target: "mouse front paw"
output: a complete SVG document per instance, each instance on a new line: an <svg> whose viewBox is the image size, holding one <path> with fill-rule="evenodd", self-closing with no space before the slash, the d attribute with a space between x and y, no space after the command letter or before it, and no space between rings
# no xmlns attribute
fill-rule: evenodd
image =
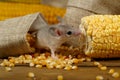
<svg viewBox="0 0 120 80"><path fill-rule="evenodd" d="M51 55L51 56L53 59L57 59L59 58L55 55Z"/></svg>

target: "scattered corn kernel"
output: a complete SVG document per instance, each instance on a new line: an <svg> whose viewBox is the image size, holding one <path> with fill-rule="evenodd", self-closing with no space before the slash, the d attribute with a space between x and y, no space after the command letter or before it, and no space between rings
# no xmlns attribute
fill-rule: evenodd
<svg viewBox="0 0 120 80"><path fill-rule="evenodd" d="M98 68L102 68L100 67L104 68L102 64L100 64L99 63Z"/></svg>
<svg viewBox="0 0 120 80"><path fill-rule="evenodd" d="M96 66L100 65L100 63L95 61L94 64Z"/></svg>
<svg viewBox="0 0 120 80"><path fill-rule="evenodd" d="M62 75L58 75L57 80L63 80L63 76Z"/></svg>
<svg viewBox="0 0 120 80"><path fill-rule="evenodd" d="M101 70L107 70L107 67L105 66L100 67Z"/></svg>
<svg viewBox="0 0 120 80"><path fill-rule="evenodd" d="M86 60L87 62L91 62L91 58L88 58L87 56Z"/></svg>
<svg viewBox="0 0 120 80"><path fill-rule="evenodd" d="M36 76L35 75L33 72L29 72L28 75L28 77L32 78Z"/></svg>
<svg viewBox="0 0 120 80"><path fill-rule="evenodd" d="M14 63L15 62L14 59L10 59L9 62Z"/></svg>
<svg viewBox="0 0 120 80"><path fill-rule="evenodd" d="M10 63L9 66L10 67L14 67L16 65L14 63Z"/></svg>
<svg viewBox="0 0 120 80"><path fill-rule="evenodd" d="M6 65L3 63L1 63L0 66L3 67Z"/></svg>
<svg viewBox="0 0 120 80"><path fill-rule="evenodd" d="M29 66L32 67L36 64L33 63L30 63Z"/></svg>
<svg viewBox="0 0 120 80"><path fill-rule="evenodd" d="M9 67L5 67L5 70L9 72L9 71L13 70Z"/></svg>
<svg viewBox="0 0 120 80"><path fill-rule="evenodd" d="M116 71L114 69L110 69L108 73L111 74L112 74Z"/></svg>
<svg viewBox="0 0 120 80"><path fill-rule="evenodd" d="M79 62L80 61L76 58L74 58L73 61L73 63L78 64Z"/></svg>
<svg viewBox="0 0 120 80"><path fill-rule="evenodd" d="M103 76L99 75L97 77L96 75L96 80L104 80Z"/></svg>
<svg viewBox="0 0 120 80"><path fill-rule="evenodd" d="M79 61L81 62L83 62L87 59L83 58L80 58Z"/></svg>
<svg viewBox="0 0 120 80"><path fill-rule="evenodd" d="M64 67L61 65L56 65L57 70L58 69L62 69Z"/></svg>
<svg viewBox="0 0 120 80"><path fill-rule="evenodd" d="M118 72L114 72L112 75L112 77L117 78L120 76Z"/></svg>
<svg viewBox="0 0 120 80"><path fill-rule="evenodd" d="M67 70L71 70L72 68L72 66L71 65L67 65L67 67L66 65L64 69Z"/></svg>
<svg viewBox="0 0 120 80"><path fill-rule="evenodd" d="M72 66L73 71L74 70L79 68L76 66Z"/></svg>
<svg viewBox="0 0 120 80"><path fill-rule="evenodd" d="M34 67L38 68L42 68L42 65L37 65Z"/></svg>
<svg viewBox="0 0 120 80"><path fill-rule="evenodd" d="M15 63L16 64L18 64L20 62L16 60Z"/></svg>
<svg viewBox="0 0 120 80"><path fill-rule="evenodd" d="M52 65L46 65L48 69L51 69L55 67Z"/></svg>

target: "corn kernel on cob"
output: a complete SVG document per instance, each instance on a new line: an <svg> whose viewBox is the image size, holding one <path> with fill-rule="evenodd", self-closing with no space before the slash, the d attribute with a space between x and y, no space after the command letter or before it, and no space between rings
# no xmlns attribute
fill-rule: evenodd
<svg viewBox="0 0 120 80"><path fill-rule="evenodd" d="M111 58L120 57L120 15L90 15L92 16L87 16L81 19L81 23L80 27L84 27L86 31L86 35L87 39L86 44L87 45L86 48L85 54L94 58Z"/></svg>
<svg viewBox="0 0 120 80"><path fill-rule="evenodd" d="M21 16L32 13L39 12L43 14L48 22L48 23L53 24L58 22L56 18L56 16L61 16L62 18L65 13L66 9L53 7L45 5L39 4L31 4L17 3L2 2L0 2L0 7L1 5L0 10L0 20L2 20L14 17Z"/></svg>

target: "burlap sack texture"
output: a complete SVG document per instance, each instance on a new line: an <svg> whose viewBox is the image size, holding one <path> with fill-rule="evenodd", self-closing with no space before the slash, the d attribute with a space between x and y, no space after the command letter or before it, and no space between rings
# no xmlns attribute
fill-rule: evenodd
<svg viewBox="0 0 120 80"><path fill-rule="evenodd" d="M81 18L85 16L96 14L120 14L120 0L68 0L67 9L66 13L64 19L65 17L66 22L76 27L79 27Z"/></svg>
<svg viewBox="0 0 120 80"><path fill-rule="evenodd" d="M43 26L45 22L44 23L44 19L41 16L41 14L37 13L33 14L32 14L21 17L14 18L3 21L0 21L0 58L6 57L9 56L22 54L26 53L30 53L36 51L32 48L31 48L29 43L27 42L26 37L27 32L31 29L32 30L36 30L38 28L38 24L39 26ZM33 28L34 26L35 28L35 29Z"/></svg>

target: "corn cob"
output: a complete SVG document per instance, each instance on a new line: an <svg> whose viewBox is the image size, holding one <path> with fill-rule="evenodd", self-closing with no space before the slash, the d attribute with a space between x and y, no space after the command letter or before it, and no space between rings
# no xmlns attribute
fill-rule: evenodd
<svg viewBox="0 0 120 80"><path fill-rule="evenodd" d="M63 15L64 15L66 10L62 8L58 8L45 5L39 4L30 4L16 3L1 2L0 3L0 7L1 5L0 10L0 20L2 20L14 17L21 16L32 13L39 12L43 14L44 17L45 15L45 19L49 22L47 23L53 24L58 22L56 18L56 16L60 16L63 17Z"/></svg>
<svg viewBox="0 0 120 80"><path fill-rule="evenodd" d="M80 27L84 27L86 31L86 35L87 39L86 44L87 44L85 54L94 58L113 58L120 57L120 15L90 15L92 16L87 16L81 19L81 23Z"/></svg>

